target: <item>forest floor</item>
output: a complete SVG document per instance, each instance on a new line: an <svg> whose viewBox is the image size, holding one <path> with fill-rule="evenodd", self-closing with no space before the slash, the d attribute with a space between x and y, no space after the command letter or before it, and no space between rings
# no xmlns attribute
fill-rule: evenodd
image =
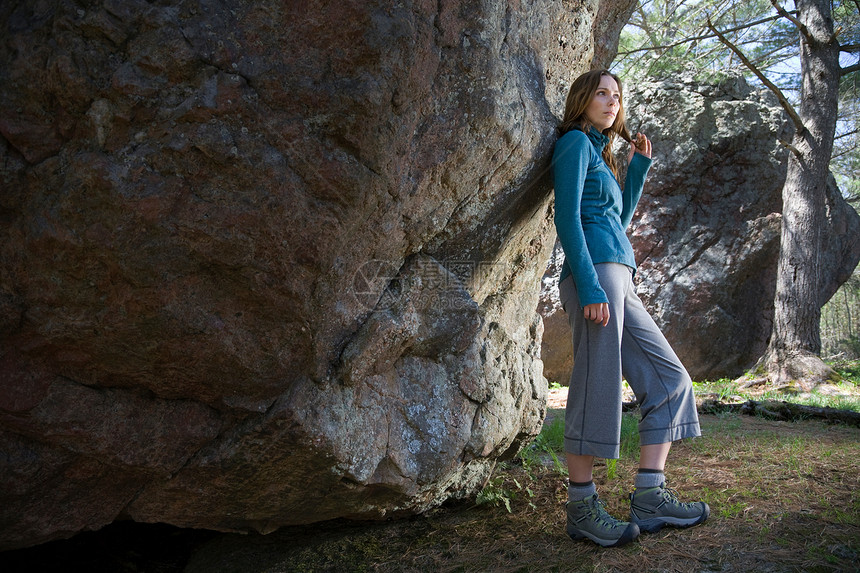
<svg viewBox="0 0 860 573"><path fill-rule="evenodd" d="M118 523L96 532L26 550L0 553L0 571L59 571L184 573L393 572L551 572L555 571L728 572L860 571L860 428L812 420L785 422L738 414L712 415L701 415L703 437L674 445L666 477L685 500L707 500L712 514L704 524L688 529L666 529L654 534L645 534L623 548L603 549L587 541L571 541L564 532L565 477L541 439L513 461L498 465L480 500L445 506L412 518L387 522L355 522L340 520L311 526L283 528L269 535L237 535L189 531L166 526ZM599 464L594 478L611 514L622 518L629 510L627 498L635 468L635 427L638 411L624 414L629 436L616 465ZM562 409L551 399L546 430L559 425Z"/></svg>

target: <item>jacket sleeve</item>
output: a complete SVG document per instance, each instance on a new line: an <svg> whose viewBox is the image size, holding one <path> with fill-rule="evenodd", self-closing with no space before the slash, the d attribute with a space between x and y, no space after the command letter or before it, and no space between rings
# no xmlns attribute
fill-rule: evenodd
<svg viewBox="0 0 860 573"><path fill-rule="evenodd" d="M622 228L626 229L632 220L636 207L643 191L645 179L652 163L651 159L637 152L632 157L628 168L624 184L623 195L623 203L621 215Z"/></svg>
<svg viewBox="0 0 860 573"><path fill-rule="evenodd" d="M554 223L565 255L566 263L570 268L582 306L609 301L601 287L586 243L581 220L581 203L592 145L585 134L576 130L572 130L559 139L555 147L552 163L554 183L555 205Z"/></svg>

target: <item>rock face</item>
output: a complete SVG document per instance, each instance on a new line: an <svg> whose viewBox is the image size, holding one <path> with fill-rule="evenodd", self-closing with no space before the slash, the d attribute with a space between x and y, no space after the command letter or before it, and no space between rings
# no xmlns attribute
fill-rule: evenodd
<svg viewBox="0 0 860 573"><path fill-rule="evenodd" d="M479 489L499 458L512 455L542 424L546 389L539 358L541 322L535 311L540 280L552 247L551 194L546 168L566 85L591 62L595 35L606 41L593 0L297 3L233 0L107 1L98 5L32 1L5 2L0 10L0 259L0 548L21 547L95 528L120 518L223 530L258 531L344 516L366 518L417 512ZM630 1L604 2L600 13L624 13Z"/></svg>
<svg viewBox="0 0 860 573"><path fill-rule="evenodd" d="M549 383L558 383L564 386L568 385L573 366L573 351L569 319L561 305L558 285L564 259L564 254L560 244L557 240L553 252L542 280L542 285L538 308L538 312L543 319L544 331L541 347L541 357L544 369L544 374Z"/></svg>
<svg viewBox="0 0 860 573"><path fill-rule="evenodd" d="M699 85L691 81L636 87L630 112L632 124L650 136L659 155L630 232L641 274L637 290L695 380L738 375L763 353L771 330L776 270L779 253L781 191L785 178L786 150L778 141L790 139L791 128L783 111L769 92L754 91L742 77L734 76L717 86Z"/></svg>
<svg viewBox="0 0 860 573"><path fill-rule="evenodd" d="M730 77L718 85L702 85L690 80L632 85L625 94L630 127L652 138L655 160L629 232L639 267L636 280L639 294L695 380L741 375L765 351L771 330L781 219L781 191L785 178L786 150L778 140L790 140L791 128L778 103L766 92L754 91L742 77ZM829 215L834 231L833 248L839 250L850 229L857 230L857 217L833 185L828 201ZM569 327L550 313L544 315L546 327L543 354L557 357L570 350ZM570 371L547 363L546 378L566 381ZM557 272L550 267L543 283L557 289ZM837 273L822 288L829 299ZM550 301L553 295L545 289L541 301Z"/></svg>

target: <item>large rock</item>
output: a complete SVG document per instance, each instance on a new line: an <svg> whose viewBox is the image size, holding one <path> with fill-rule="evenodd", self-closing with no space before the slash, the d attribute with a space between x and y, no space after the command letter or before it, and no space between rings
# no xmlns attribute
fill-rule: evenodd
<svg viewBox="0 0 860 573"><path fill-rule="evenodd" d="M786 115L770 92L753 90L741 76L730 76L717 86L702 85L689 80L632 86L631 125L650 136L658 154L630 232L639 268L638 292L695 380L738 375L764 352L771 329L781 221L781 191L785 178L787 151L779 142L790 140L791 128Z"/></svg>
<svg viewBox="0 0 860 573"><path fill-rule="evenodd" d="M770 92L753 90L741 76L730 76L718 85L703 85L690 79L630 85L626 94L629 125L652 138L655 160L629 233L637 257L637 291L695 380L738 376L764 353L771 330L781 222L781 191L785 178L787 149L779 142L791 140L791 124ZM858 220L855 212L843 199L833 183L827 202L832 235L827 247L843 255L838 260L852 261L857 248ZM544 355L556 356L570 351L569 327L545 312ZM822 300L829 298L850 272L850 263L822 279ZM546 365L547 378L565 380L569 372ZM543 283L557 289L557 271L550 267ZM555 294L544 289L541 301L551 301Z"/></svg>
<svg viewBox="0 0 860 573"><path fill-rule="evenodd" d="M498 459L512 454L542 425L546 388L539 358L541 322L535 311L540 280L552 247L550 184L546 168L566 87L592 60L594 36L608 37L595 21L597 0L288 3L244 0L107 1L99 5L33 1L5 2L0 9L0 259L0 548L21 547L95 528L120 518L223 530L258 531L344 516L365 518L423 511L451 497L471 495L483 484ZM608 15L630 10L630 0L617 0L600 7Z"/></svg>
<svg viewBox="0 0 860 573"><path fill-rule="evenodd" d="M573 352L571 330L569 324L569 319L561 304L558 285L564 259L564 255L560 242L556 241L554 249L544 274L538 308L538 312L542 317L544 329L541 347L541 356L544 374L549 383L557 383L564 386L568 385L573 366Z"/></svg>

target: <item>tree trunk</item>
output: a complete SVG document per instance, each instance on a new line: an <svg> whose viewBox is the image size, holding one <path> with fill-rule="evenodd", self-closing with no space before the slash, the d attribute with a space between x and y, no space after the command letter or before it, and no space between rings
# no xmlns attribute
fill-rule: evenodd
<svg viewBox="0 0 860 573"><path fill-rule="evenodd" d="M802 82L799 115L803 123L793 137L783 195L781 247L778 269L773 330L768 349L760 364L769 379L780 384L793 380L806 388L827 379L833 372L821 359L820 321L822 301L822 273L828 270L821 258L828 235L828 221L825 208L828 176L837 116L840 70L838 58L839 46L835 38L830 0L796 0L800 30L800 51Z"/></svg>

